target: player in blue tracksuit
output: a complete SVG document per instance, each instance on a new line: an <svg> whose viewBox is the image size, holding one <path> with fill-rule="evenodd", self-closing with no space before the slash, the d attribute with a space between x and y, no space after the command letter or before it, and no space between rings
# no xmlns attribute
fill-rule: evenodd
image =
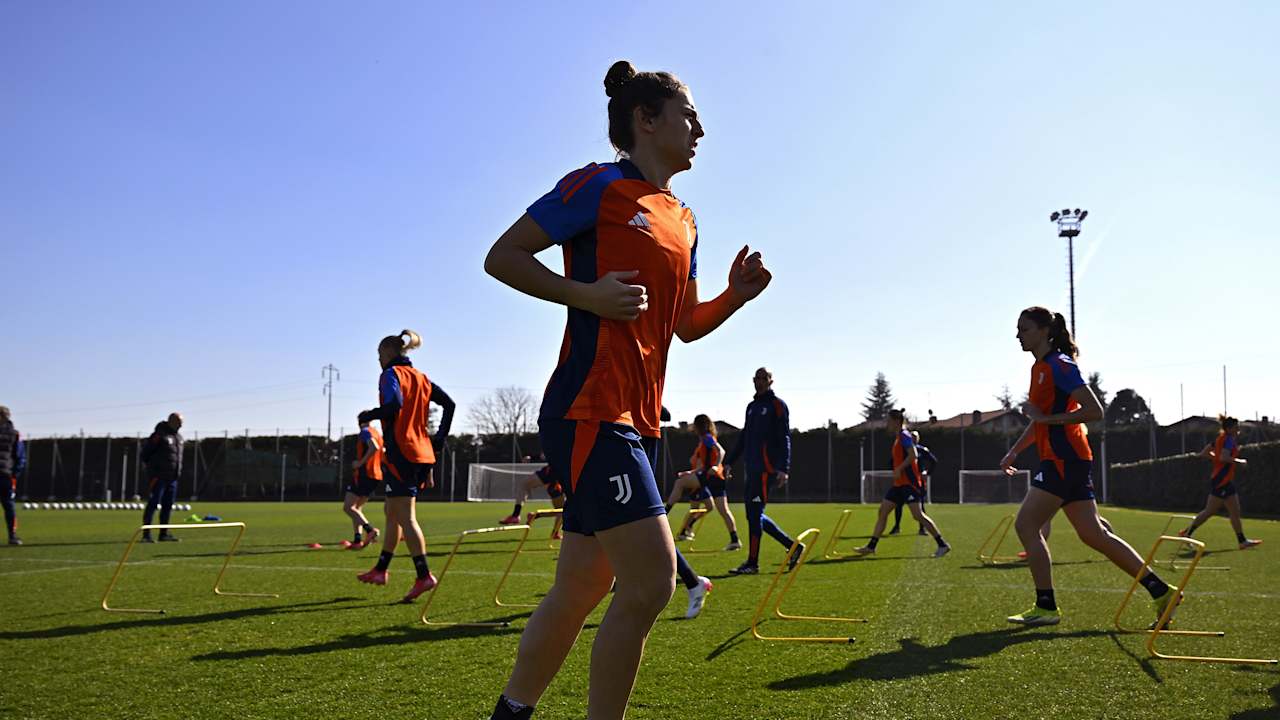
<svg viewBox="0 0 1280 720"><path fill-rule="evenodd" d="M772 389L773 379L771 372L765 368L758 368L753 379L756 395L747 408L745 423L732 451L725 457L724 466L731 466L742 456L745 464L744 497L749 535L749 555L745 563L729 571L734 574L754 574L758 572L759 545L762 534L766 532L789 550L794 541L764 513L770 487L781 488L788 480L791 447L790 442L789 411L786 404L774 394ZM789 561L793 568L803 551L801 545Z"/></svg>
<svg viewBox="0 0 1280 720"><path fill-rule="evenodd" d="M16 535L16 507L15 503L17 479L24 469L26 463L25 444L12 422L9 407L0 406L0 502L3 506L6 527L8 534L8 545L21 545L23 541Z"/></svg>

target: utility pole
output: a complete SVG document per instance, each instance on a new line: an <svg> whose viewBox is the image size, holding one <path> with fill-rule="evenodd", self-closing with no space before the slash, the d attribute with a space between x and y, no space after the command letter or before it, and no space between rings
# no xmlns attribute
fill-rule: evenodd
<svg viewBox="0 0 1280 720"><path fill-rule="evenodd" d="M1051 213L1050 219L1058 225L1059 230L1058 237L1068 239L1068 263L1069 295L1071 330L1073 337L1077 335L1074 288L1074 255L1073 240L1080 234L1082 221L1088 216L1088 211L1077 208L1073 210L1065 209Z"/></svg>
<svg viewBox="0 0 1280 720"><path fill-rule="evenodd" d="M332 432L331 434L332 412L333 382L340 379L340 371L330 363L322 368L322 379L326 379L323 392L328 398L328 414L326 438L326 443L331 442Z"/></svg>

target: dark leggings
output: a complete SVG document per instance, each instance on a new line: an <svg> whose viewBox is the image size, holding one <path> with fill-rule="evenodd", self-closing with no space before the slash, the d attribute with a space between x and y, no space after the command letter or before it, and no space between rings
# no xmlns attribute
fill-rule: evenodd
<svg viewBox="0 0 1280 720"><path fill-rule="evenodd" d="M169 524L173 502L177 494L178 484L177 479L167 480L157 478L152 480L150 496L144 514L143 523L147 525L151 524L156 507L160 506L160 524Z"/></svg>
<svg viewBox="0 0 1280 720"><path fill-rule="evenodd" d="M0 493L4 493L0 497L0 501L3 505L4 514L8 535L13 536L16 531L16 507L14 502L13 481L11 477L4 474L0 474Z"/></svg>
<svg viewBox="0 0 1280 720"><path fill-rule="evenodd" d="M770 518L764 514L765 503L749 501L745 503L749 535L749 552L748 563L757 564L758 560L760 539L763 533L767 533L782 545L789 550L793 543L793 539L788 535Z"/></svg>

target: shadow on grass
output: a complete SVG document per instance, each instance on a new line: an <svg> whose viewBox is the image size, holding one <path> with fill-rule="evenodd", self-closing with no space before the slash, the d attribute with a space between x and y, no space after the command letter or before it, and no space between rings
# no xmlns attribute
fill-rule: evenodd
<svg viewBox="0 0 1280 720"><path fill-rule="evenodd" d="M1272 701L1272 706L1268 708L1258 708L1239 712L1230 716L1229 720L1272 720L1280 716L1280 682L1268 691ZM1256 668L1242 667L1239 671L1250 672L1262 672Z"/></svg>
<svg viewBox="0 0 1280 720"><path fill-rule="evenodd" d="M1157 683L1162 683L1163 679L1158 674L1153 663L1150 656L1141 656L1135 653L1125 646L1119 639L1123 636L1134 636L1134 633L1128 633L1116 631L1109 631L1109 635L1119 650L1133 659L1148 676Z"/></svg>
<svg viewBox="0 0 1280 720"><path fill-rule="evenodd" d="M45 639L72 637L116 630L130 630L142 628L194 625L281 614L344 611L384 606L384 603L364 604L338 608L331 607L336 604L362 600L355 597L343 597L323 601L238 609L188 616L153 615L145 616L133 615L128 619L94 625L67 626L25 631L0 631L0 640Z"/></svg>
<svg viewBox="0 0 1280 720"><path fill-rule="evenodd" d="M723 654L733 647L746 641L745 635L751 631L749 626L728 638L718 646L707 656L706 660L710 661Z"/></svg>
<svg viewBox="0 0 1280 720"><path fill-rule="evenodd" d="M303 656L351 650L473 637L518 634L524 631L521 627L482 628L458 626L432 627L420 624L407 625L397 624L376 631L343 635L316 644L278 648L254 648L232 651L222 651L193 656L192 661L234 661L275 657ZM528 612L484 620L496 622L510 622L526 617Z"/></svg>
<svg viewBox="0 0 1280 720"><path fill-rule="evenodd" d="M945 644L934 646L923 645L911 638L899 640L899 649L852 661L843 668L832 671L802 675L771 683L768 688L779 691L800 690L845 684L855 680L891 680L918 677L972 668L965 660L992 655L1014 645L1030 642L1040 642L1068 638L1087 638L1109 635L1104 631L1090 630L1065 633L1047 633L1042 630L1018 627L951 637Z"/></svg>

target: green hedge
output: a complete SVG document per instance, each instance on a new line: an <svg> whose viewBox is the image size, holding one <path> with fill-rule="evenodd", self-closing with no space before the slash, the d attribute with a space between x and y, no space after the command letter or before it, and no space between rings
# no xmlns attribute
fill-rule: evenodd
<svg viewBox="0 0 1280 720"><path fill-rule="evenodd" d="M1185 454L1161 459L1111 465L1108 478L1111 503L1115 505L1193 511L1202 508L1209 489L1211 460L1194 454ZM1280 515L1280 441L1241 446L1240 457L1248 460L1248 465L1237 470L1235 481L1244 513L1252 515Z"/></svg>

